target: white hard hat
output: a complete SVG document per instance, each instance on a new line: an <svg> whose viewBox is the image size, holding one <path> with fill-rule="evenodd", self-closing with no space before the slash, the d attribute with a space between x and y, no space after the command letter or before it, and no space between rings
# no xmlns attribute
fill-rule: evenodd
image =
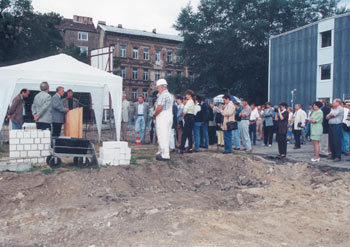
<svg viewBox="0 0 350 247"><path fill-rule="evenodd" d="M156 83L157 88L159 86L165 85L168 85L166 80L164 79L159 79Z"/></svg>

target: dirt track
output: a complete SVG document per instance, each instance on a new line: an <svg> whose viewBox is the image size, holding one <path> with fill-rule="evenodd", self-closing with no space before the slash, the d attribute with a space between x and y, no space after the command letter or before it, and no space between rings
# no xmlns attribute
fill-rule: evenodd
<svg viewBox="0 0 350 247"><path fill-rule="evenodd" d="M160 163L150 159L154 150L140 150L133 154L133 165L126 167L112 167L90 170L76 170L61 168L53 173L46 175L40 171L28 173L0 173L0 246L15 247L28 246L158 246L272 246L350 246L350 173L330 171L326 172L300 164L271 165L249 156L226 156L212 152L201 153L184 156L174 155L174 161L167 163Z"/></svg>

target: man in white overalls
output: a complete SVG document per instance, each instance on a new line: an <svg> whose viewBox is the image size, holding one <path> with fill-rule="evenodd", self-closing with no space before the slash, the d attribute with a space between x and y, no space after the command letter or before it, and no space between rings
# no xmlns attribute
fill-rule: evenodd
<svg viewBox="0 0 350 247"><path fill-rule="evenodd" d="M170 161L169 149L170 137L173 120L173 115L172 111L173 103L173 98L168 91L167 87L168 85L165 79L161 79L156 82L157 89L159 93L159 96L156 103L157 107L153 117L156 121L156 129L158 140L159 150L157 154L156 159L160 161Z"/></svg>

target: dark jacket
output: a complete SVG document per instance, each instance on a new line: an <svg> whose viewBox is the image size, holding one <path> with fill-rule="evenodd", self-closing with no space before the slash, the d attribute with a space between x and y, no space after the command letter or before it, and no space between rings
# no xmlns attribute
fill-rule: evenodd
<svg viewBox="0 0 350 247"><path fill-rule="evenodd" d="M222 126L224 118L223 115L219 112L217 112L215 116L215 119L217 130L222 130ZM221 125L219 128L218 124L222 124Z"/></svg>
<svg viewBox="0 0 350 247"><path fill-rule="evenodd" d="M321 109L323 113L323 124L322 122L323 128L323 134L328 134L328 120L326 118L329 113L330 113L331 109L327 106L323 106Z"/></svg>
<svg viewBox="0 0 350 247"><path fill-rule="evenodd" d="M241 117L239 116L240 112L241 114L242 108L237 108L239 109L236 109L235 117L236 121L241 121Z"/></svg>
<svg viewBox="0 0 350 247"><path fill-rule="evenodd" d="M282 120L281 120L278 114L278 118L277 125L279 127L277 127L278 129L277 130L279 134L287 134L288 126L288 116L289 114L287 110L286 111L282 113L282 115L284 119Z"/></svg>
<svg viewBox="0 0 350 247"><path fill-rule="evenodd" d="M52 123L64 123L65 121L65 112L66 114L65 108L63 104L63 102L60 96L56 93L53 97L52 95Z"/></svg>
<svg viewBox="0 0 350 247"><path fill-rule="evenodd" d="M203 122L203 110L201 109L195 116L195 122Z"/></svg>
<svg viewBox="0 0 350 247"><path fill-rule="evenodd" d="M202 122L206 124L208 124L209 120L209 109L210 109L209 105L205 102L201 105L202 118Z"/></svg>
<svg viewBox="0 0 350 247"><path fill-rule="evenodd" d="M69 109L71 110L79 107L80 105L79 100L73 97L71 100L72 100L72 109L70 109L69 104L69 99L65 98L63 100L64 107Z"/></svg>
<svg viewBox="0 0 350 247"><path fill-rule="evenodd" d="M8 112L8 115L10 115L13 122L17 124L23 124L23 111L24 101L21 95L17 95L14 99L10 108Z"/></svg>
<svg viewBox="0 0 350 247"><path fill-rule="evenodd" d="M173 105L172 111L173 115L173 120L172 129L176 129L178 122L177 114L178 110L178 108L175 102Z"/></svg>

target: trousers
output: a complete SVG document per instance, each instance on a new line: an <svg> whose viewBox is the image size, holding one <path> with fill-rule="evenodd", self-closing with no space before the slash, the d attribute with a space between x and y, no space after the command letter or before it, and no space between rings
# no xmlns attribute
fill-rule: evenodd
<svg viewBox="0 0 350 247"><path fill-rule="evenodd" d="M301 135L301 130L294 130L293 133L294 133L295 145L296 148L300 148L301 147L301 143L300 139Z"/></svg>
<svg viewBox="0 0 350 247"><path fill-rule="evenodd" d="M240 148L240 121L237 121L237 127L238 127L237 129L232 131L232 140L235 148Z"/></svg>
<svg viewBox="0 0 350 247"><path fill-rule="evenodd" d="M345 153L349 153L349 148L350 136L350 132L343 131L345 130L342 127L342 152Z"/></svg>
<svg viewBox="0 0 350 247"><path fill-rule="evenodd" d="M127 139L127 128L128 122L121 122L121 137L122 141L126 141Z"/></svg>
<svg viewBox="0 0 350 247"><path fill-rule="evenodd" d="M188 141L188 148L191 149L192 149L193 143L192 135L194 124L194 115L192 114L186 114L184 120L184 126L181 141L181 145L180 149L183 150L184 150L187 139Z"/></svg>
<svg viewBox="0 0 350 247"><path fill-rule="evenodd" d="M232 131L226 131L225 129L224 134L224 140L225 152L228 153L232 153Z"/></svg>
<svg viewBox="0 0 350 247"><path fill-rule="evenodd" d="M332 155L332 158L337 158L341 159L341 148L342 132L342 128L341 124L329 124L329 143Z"/></svg>
<svg viewBox="0 0 350 247"><path fill-rule="evenodd" d="M215 133L217 133L218 143L218 145L222 145L220 146L224 145L224 140L223 131L221 130L219 130Z"/></svg>
<svg viewBox="0 0 350 247"><path fill-rule="evenodd" d="M209 143L208 128L208 124L206 123L202 123L202 131L201 146L205 147L206 148L208 147Z"/></svg>
<svg viewBox="0 0 350 247"><path fill-rule="evenodd" d="M277 135L276 137L278 144L278 148L280 156L281 155L286 155L287 153L287 139L286 135L288 134L284 133L278 133L277 131Z"/></svg>
<svg viewBox="0 0 350 247"><path fill-rule="evenodd" d="M61 135L61 131L63 123L52 123L52 136L59 137Z"/></svg>
<svg viewBox="0 0 350 247"><path fill-rule="evenodd" d="M273 137L273 132L274 126L264 126L264 144L267 145L272 145Z"/></svg>
<svg viewBox="0 0 350 247"><path fill-rule="evenodd" d="M320 143L320 154L324 155L328 155L329 151L328 153L328 148L329 144L328 140L329 136L328 138L328 133L326 133L322 135Z"/></svg>
<svg viewBox="0 0 350 247"><path fill-rule="evenodd" d="M146 123L145 125L145 120L143 116L139 116L136 118L135 125L135 140L137 136L137 132L140 132L140 137L141 141L143 141L145 133Z"/></svg>
<svg viewBox="0 0 350 247"><path fill-rule="evenodd" d="M158 152L161 156L162 158L166 159L170 159L169 148L171 131L172 127L173 120L172 109L162 111L157 117L156 120L156 129L158 140Z"/></svg>
<svg viewBox="0 0 350 247"><path fill-rule="evenodd" d="M250 124L249 127L249 134L251 142L253 142L253 144L256 144L257 136L256 127L257 129L257 125L255 122L254 124Z"/></svg>
<svg viewBox="0 0 350 247"><path fill-rule="evenodd" d="M42 130L47 130L47 129L51 131L51 124L42 122L36 122L36 125L37 129Z"/></svg>
<svg viewBox="0 0 350 247"><path fill-rule="evenodd" d="M243 147L248 151L252 149L251 144L249 133L249 120L241 120L241 127L240 131L242 143Z"/></svg>

